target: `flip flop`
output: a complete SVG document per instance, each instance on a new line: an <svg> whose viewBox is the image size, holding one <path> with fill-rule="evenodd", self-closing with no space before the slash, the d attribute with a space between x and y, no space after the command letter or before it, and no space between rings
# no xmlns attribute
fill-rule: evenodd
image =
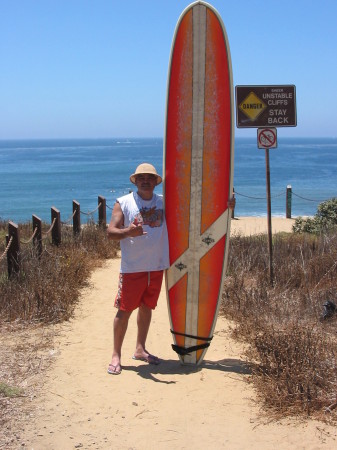
<svg viewBox="0 0 337 450"><path fill-rule="evenodd" d="M145 357L138 357L134 355L132 358L132 359L140 361L146 362L149 364L157 365L161 362L159 358L153 355L149 354Z"/></svg>
<svg viewBox="0 0 337 450"><path fill-rule="evenodd" d="M120 364L115 365L111 364L109 364L107 372L109 373L107 374L115 375L119 375L121 372L122 371L121 366ZM119 367L119 370L116 369ZM110 369L113 368L113 370Z"/></svg>

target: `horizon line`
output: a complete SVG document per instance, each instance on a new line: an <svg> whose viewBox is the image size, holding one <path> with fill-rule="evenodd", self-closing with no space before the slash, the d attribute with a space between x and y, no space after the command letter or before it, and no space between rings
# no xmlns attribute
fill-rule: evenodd
<svg viewBox="0 0 337 450"><path fill-rule="evenodd" d="M52 140L92 140L125 139L164 139L164 136L111 136L109 137L22 137L0 138L0 142L3 141L29 141ZM337 136L323 136L319 135L315 136L304 136L278 136L278 139L290 138L294 139L337 139ZM255 139L255 136L243 136L234 136L234 139L238 138L247 139Z"/></svg>

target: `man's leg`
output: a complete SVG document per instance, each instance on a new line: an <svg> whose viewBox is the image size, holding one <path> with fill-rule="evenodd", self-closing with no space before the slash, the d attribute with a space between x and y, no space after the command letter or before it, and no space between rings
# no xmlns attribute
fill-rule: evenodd
<svg viewBox="0 0 337 450"><path fill-rule="evenodd" d="M152 315L152 310L145 305L141 305L138 310L137 321L138 330L137 337L135 357L139 357L145 356L146 342L147 337L151 321Z"/></svg>
<svg viewBox="0 0 337 450"><path fill-rule="evenodd" d="M120 373L121 369L121 354L122 346L127 329L130 316L131 316L132 311L126 311L118 310L114 320L114 347L112 355L112 359L108 371L114 373Z"/></svg>
<svg viewBox="0 0 337 450"><path fill-rule="evenodd" d="M137 335L136 350L133 358L146 361L152 364L159 364L160 360L155 356L151 355L146 349L146 341L151 321L152 315L152 309L142 304L139 308L137 318L138 331Z"/></svg>

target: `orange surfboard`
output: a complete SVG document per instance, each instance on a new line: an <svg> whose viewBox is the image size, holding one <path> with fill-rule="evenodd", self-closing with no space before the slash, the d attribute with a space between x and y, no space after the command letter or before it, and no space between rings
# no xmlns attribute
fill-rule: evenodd
<svg viewBox="0 0 337 450"><path fill-rule="evenodd" d="M207 3L199 1L190 5L184 10L177 23L172 45L168 78L164 151L164 188L165 210L169 239L170 267L166 273L166 286L171 329L174 341L173 347L183 364L200 364L211 342L219 308L226 268L229 241L231 212L228 208L228 201L232 193L234 150L233 92L231 62L228 41L224 25L217 11Z"/></svg>

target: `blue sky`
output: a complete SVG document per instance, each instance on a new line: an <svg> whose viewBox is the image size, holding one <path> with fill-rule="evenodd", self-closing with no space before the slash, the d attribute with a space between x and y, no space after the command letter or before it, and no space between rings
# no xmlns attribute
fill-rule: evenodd
<svg viewBox="0 0 337 450"><path fill-rule="evenodd" d="M83 137L87 138L108 137L162 137L164 128L168 64L174 29L180 14L190 1L176 0L0 0L0 139ZM231 50L234 85L296 84L298 126L294 128L279 128L278 136L316 136L337 137L337 25L337 0L240 0L215 0L210 2L219 12L226 27ZM236 129L236 136L256 136L256 129Z"/></svg>

